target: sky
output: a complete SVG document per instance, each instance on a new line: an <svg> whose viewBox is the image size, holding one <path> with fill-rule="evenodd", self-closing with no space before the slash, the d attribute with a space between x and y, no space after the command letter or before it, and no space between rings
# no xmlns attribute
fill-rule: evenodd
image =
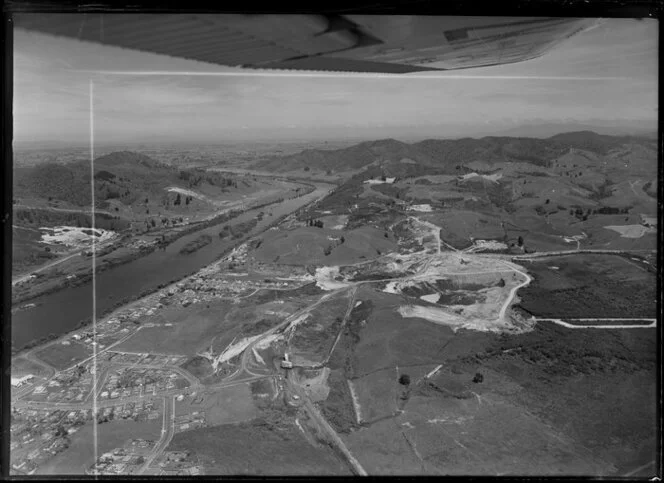
<svg viewBox="0 0 664 483"><path fill-rule="evenodd" d="M635 124L651 123L656 130L658 73L658 21L651 19L605 19L599 26L568 39L542 57L520 63L457 71L383 76L348 74L303 74L287 75L248 71L15 30L14 41L14 141L18 144L56 141L84 146L90 141L91 83L95 142L203 142L211 144L237 140L282 140L363 138L458 137L479 132L503 131L516 126L541 123ZM129 75L111 74L118 71L136 73Z"/></svg>

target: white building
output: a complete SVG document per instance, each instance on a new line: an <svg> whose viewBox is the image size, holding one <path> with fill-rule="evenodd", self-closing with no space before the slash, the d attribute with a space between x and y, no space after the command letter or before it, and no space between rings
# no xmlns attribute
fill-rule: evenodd
<svg viewBox="0 0 664 483"><path fill-rule="evenodd" d="M20 387L27 383L34 378L34 376L30 374L27 375L19 378L12 377L11 380L11 385L16 387Z"/></svg>

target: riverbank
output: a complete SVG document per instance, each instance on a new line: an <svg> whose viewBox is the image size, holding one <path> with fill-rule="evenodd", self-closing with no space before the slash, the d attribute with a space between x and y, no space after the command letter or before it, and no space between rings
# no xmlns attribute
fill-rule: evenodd
<svg viewBox="0 0 664 483"><path fill-rule="evenodd" d="M131 263L97 274L96 286L98 291L94 295L88 283L34 299L35 307L15 313L12 322L12 354L20 353L27 345L34 347L89 324L92 317L92 296L96 297L97 315L98 320L128 303L132 303L163 288L169 284L176 283L215 263L250 238L258 235L279 223L289 215L327 195L335 187L331 185L317 185L315 190L306 195L282 202L270 209L272 216L265 216L257 226L240 239L219 239L217 225L206 229L214 238L212 242L190 255L179 255L180 249L189 242L191 237L198 237L198 233L188 235L161 250L156 251ZM256 216L260 208L255 208L239 216L237 220L242 223Z"/></svg>
<svg viewBox="0 0 664 483"><path fill-rule="evenodd" d="M204 221L200 221L181 227L175 230L169 229L167 233L154 232L145 234L153 239L146 242L134 250L130 250L126 247L132 243L130 234L122 234L120 239L114 243L112 247L107 247L97 252L96 265L95 269L97 274L105 271L134 261L150 254L158 249L163 249L183 237L235 219L250 211L268 207L287 201L283 198L279 198L249 206L246 210L225 210ZM41 274L37 280L32 282L28 285L14 286L12 292L12 306L29 302L37 298L55 293L61 290L81 286L90 282L92 278L92 267L90 262L88 266L71 269L67 274L60 273L61 267L46 274ZM307 188L287 200L296 199L309 194L316 190L316 186L306 183L301 184ZM79 262L81 260L74 260L68 264ZM89 255L83 260L91 260Z"/></svg>

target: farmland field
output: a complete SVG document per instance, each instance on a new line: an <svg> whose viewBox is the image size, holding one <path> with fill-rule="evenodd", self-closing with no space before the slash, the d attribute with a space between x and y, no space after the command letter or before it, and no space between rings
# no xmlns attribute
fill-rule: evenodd
<svg viewBox="0 0 664 483"><path fill-rule="evenodd" d="M355 356L352 360L356 378L379 369L417 364L431 364L437 361L445 344L451 340L454 334L450 328L432 323L418 318L403 318L396 310L398 302L392 294L377 293L364 288L358 291L357 299L370 298L375 306L359 334L360 339L355 350Z"/></svg>

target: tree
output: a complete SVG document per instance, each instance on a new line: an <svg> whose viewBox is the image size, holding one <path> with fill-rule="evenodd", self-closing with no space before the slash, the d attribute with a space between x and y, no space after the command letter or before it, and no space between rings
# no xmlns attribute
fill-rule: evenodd
<svg viewBox="0 0 664 483"><path fill-rule="evenodd" d="M472 383L482 383L483 381L483 376L481 373L477 372L474 377L472 381L474 382Z"/></svg>
<svg viewBox="0 0 664 483"><path fill-rule="evenodd" d="M550 199L546 199L545 204L549 204L550 203Z"/></svg>
<svg viewBox="0 0 664 483"><path fill-rule="evenodd" d="M306 166L304 169L305 173L306 172L310 171L310 167Z"/></svg>
<svg viewBox="0 0 664 483"><path fill-rule="evenodd" d="M155 220L153 219L151 219L151 226L154 227L156 226Z"/></svg>
<svg viewBox="0 0 664 483"><path fill-rule="evenodd" d="M411 380L410 381L410 376L406 374L404 374L399 377L399 383L402 385L406 386L410 384Z"/></svg>
<svg viewBox="0 0 664 483"><path fill-rule="evenodd" d="M517 243L519 247L523 246L524 241L522 236L519 236L517 242Z"/></svg>

